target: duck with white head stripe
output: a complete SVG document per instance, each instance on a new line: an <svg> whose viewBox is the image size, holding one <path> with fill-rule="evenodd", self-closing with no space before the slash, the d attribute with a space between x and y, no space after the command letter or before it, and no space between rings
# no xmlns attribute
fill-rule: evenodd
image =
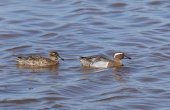
<svg viewBox="0 0 170 110"><path fill-rule="evenodd" d="M131 58L127 56L122 52L118 52L114 54L113 60L111 60L101 56L94 56L84 57L80 57L80 61L82 65L86 67L97 68L105 68L118 67L123 66L122 61L122 59L127 58L127 59L131 59Z"/></svg>

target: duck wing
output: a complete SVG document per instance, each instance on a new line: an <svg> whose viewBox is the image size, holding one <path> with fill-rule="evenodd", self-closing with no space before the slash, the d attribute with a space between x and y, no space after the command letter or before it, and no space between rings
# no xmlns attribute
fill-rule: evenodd
<svg viewBox="0 0 170 110"><path fill-rule="evenodd" d="M89 56L87 57L80 57L80 59L85 60L90 63L98 62L102 61L103 62L108 62L110 60L102 56Z"/></svg>
<svg viewBox="0 0 170 110"><path fill-rule="evenodd" d="M18 64L25 65L31 65L40 66L44 66L52 64L54 64L54 62L53 62L48 58L47 58L40 56L20 56L19 58L18 56L17 62Z"/></svg>
<svg viewBox="0 0 170 110"><path fill-rule="evenodd" d="M110 60L102 56L90 56L88 57L81 57L80 61L81 61L83 65L91 67L100 68L107 68L108 64Z"/></svg>

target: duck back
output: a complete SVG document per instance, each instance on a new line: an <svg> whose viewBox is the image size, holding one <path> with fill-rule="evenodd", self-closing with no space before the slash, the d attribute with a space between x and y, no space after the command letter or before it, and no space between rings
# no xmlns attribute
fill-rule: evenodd
<svg viewBox="0 0 170 110"><path fill-rule="evenodd" d="M59 62L55 61L51 60L51 59L39 56L29 56L27 57L18 57L17 62L17 64L21 65L32 66L46 66L55 65Z"/></svg>

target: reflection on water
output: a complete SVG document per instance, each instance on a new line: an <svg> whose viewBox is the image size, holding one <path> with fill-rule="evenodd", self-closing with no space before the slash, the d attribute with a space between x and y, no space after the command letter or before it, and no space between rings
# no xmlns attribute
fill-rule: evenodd
<svg viewBox="0 0 170 110"><path fill-rule="evenodd" d="M52 66L46 67L35 67L31 66L19 65L17 63L16 67L17 65L17 68L23 70L31 72L45 72L45 71L54 73L58 72L58 67L59 65Z"/></svg>
<svg viewBox="0 0 170 110"><path fill-rule="evenodd" d="M96 74L96 73L100 74L104 73L104 72L109 70L110 73L113 74L114 79L119 81L123 81L125 79L122 77L126 77L126 74L123 73L128 73L129 72L128 68L124 67L120 67L108 68L96 68L82 67L81 70L82 73L87 74L94 74L92 73ZM88 79L88 77L84 77L86 78L82 78L84 79Z"/></svg>
<svg viewBox="0 0 170 110"><path fill-rule="evenodd" d="M25 110L35 109L40 110L52 109L71 110L112 110L113 108L117 110L123 110L127 109L132 110L169 110L169 98L170 94L169 81L169 74L170 70L169 66L170 50L169 51L170 43L170 12L170 0L126 0L122 1L106 0L33 0L26 1L16 0L1 0L0 5L0 65L0 109ZM96 69L82 68L78 58L81 56L86 56L102 54L111 58L113 53L118 51L125 52L133 59L129 60L123 60L124 67L120 68ZM54 67L44 68L25 67L17 66L15 60L18 55L32 54L32 53L44 56L51 50L57 50L60 54L66 60L59 65Z"/></svg>
<svg viewBox="0 0 170 110"><path fill-rule="evenodd" d="M83 73L94 73L101 72L106 70L106 68L94 68L86 67L82 66L81 69Z"/></svg>

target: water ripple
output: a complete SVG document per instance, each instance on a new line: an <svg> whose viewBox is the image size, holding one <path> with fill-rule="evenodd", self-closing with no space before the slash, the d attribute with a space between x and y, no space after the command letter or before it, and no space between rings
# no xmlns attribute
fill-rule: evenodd
<svg viewBox="0 0 170 110"><path fill-rule="evenodd" d="M132 1L128 0L124 1L98 0L76 0L72 1L68 0L35 0L25 1L17 0L13 1L9 0L2 0L0 3L0 24L0 56L1 60L0 65L1 80L0 87L0 109L25 110L36 109L41 110L50 109L73 110L111 110L114 108L120 110L128 109L133 110L139 109L158 110L166 109L170 108L169 103L169 79L170 39L169 35L170 31L169 11L170 9L169 0L141 0ZM88 69L81 66L79 59L80 56L87 56L100 54L112 59L115 52L124 52L133 59L129 60L123 58L124 67L120 68L100 69ZM61 61L59 65L51 68L43 68L20 66L16 65L16 57L22 55L40 55L48 57L48 52L52 50L57 50L66 61Z"/></svg>

